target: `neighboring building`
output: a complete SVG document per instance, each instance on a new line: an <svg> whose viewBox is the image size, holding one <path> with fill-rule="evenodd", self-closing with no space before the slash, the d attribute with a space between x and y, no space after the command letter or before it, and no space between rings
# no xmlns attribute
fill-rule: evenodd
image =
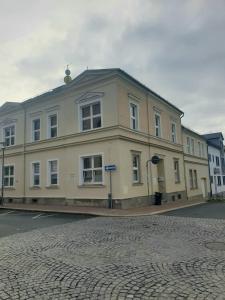
<svg viewBox="0 0 225 300"><path fill-rule="evenodd" d="M225 166L224 153L223 136L221 132L217 132L217 133L206 134L202 136L206 139L208 146L208 155L209 165L210 175L211 191L212 195L219 195L224 196L225 194Z"/></svg>
<svg viewBox="0 0 225 300"><path fill-rule="evenodd" d="M182 111L126 73L120 69L102 69L98 70L86 70L70 82L49 92L20 103L14 103L6 102L0 109L0 139L6 142L4 179L6 201L13 201L27 203L52 203L83 206L87 205L107 207L110 184L110 174L104 170L104 165L115 164L117 169L112 175L112 192L114 207L123 208L148 205L153 202L155 192L163 192L163 201L172 201L186 199L186 190L181 125ZM190 197L202 195L201 185L203 181L207 190L204 195L208 193L207 178L207 162L206 158L185 154L186 178L189 167L197 172L199 188L188 192ZM158 155L160 159L159 165L154 165L148 162L153 155ZM200 139L199 135L191 134Z"/></svg>
<svg viewBox="0 0 225 300"><path fill-rule="evenodd" d="M188 199L204 198L208 198L210 194L209 173L208 165L207 148L207 144L204 138L200 135L192 130L191 130L186 127L182 126L182 130L184 150L184 161L185 175L186 181L187 195Z"/></svg>

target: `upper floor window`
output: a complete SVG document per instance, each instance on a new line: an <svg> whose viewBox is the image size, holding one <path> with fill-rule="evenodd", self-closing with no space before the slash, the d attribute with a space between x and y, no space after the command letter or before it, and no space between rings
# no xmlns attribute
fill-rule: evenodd
<svg viewBox="0 0 225 300"><path fill-rule="evenodd" d="M132 169L133 179L133 183L140 183L140 155L138 154L133 154L132 157Z"/></svg>
<svg viewBox="0 0 225 300"><path fill-rule="evenodd" d="M5 166L4 169L4 186L7 187L13 187L14 185L14 166L12 165L10 166Z"/></svg>
<svg viewBox="0 0 225 300"><path fill-rule="evenodd" d="M161 118L160 114L156 113L155 114L155 134L157 137L161 137Z"/></svg>
<svg viewBox="0 0 225 300"><path fill-rule="evenodd" d="M49 160L48 163L48 184L51 185L58 185L58 160Z"/></svg>
<svg viewBox="0 0 225 300"><path fill-rule="evenodd" d="M205 147L203 143L201 144L202 146L202 157L205 157Z"/></svg>
<svg viewBox="0 0 225 300"><path fill-rule="evenodd" d="M217 176L217 182L218 186L221 186L221 176Z"/></svg>
<svg viewBox="0 0 225 300"><path fill-rule="evenodd" d="M4 129L4 136L5 146L10 146L15 145L15 125L10 126L6 127Z"/></svg>
<svg viewBox="0 0 225 300"><path fill-rule="evenodd" d="M33 162L32 165L32 186L39 186L40 184L40 162Z"/></svg>
<svg viewBox="0 0 225 300"><path fill-rule="evenodd" d="M218 156L216 156L216 166L220 166L220 160Z"/></svg>
<svg viewBox="0 0 225 300"><path fill-rule="evenodd" d="M210 163L211 161L211 154L208 154L208 157Z"/></svg>
<svg viewBox="0 0 225 300"><path fill-rule="evenodd" d="M82 131L90 130L100 128L102 127L102 120L101 107L101 103L100 101L89 104L81 106L80 109L81 128Z"/></svg>
<svg viewBox="0 0 225 300"><path fill-rule="evenodd" d="M39 118L37 119L32 120L32 140L35 141L39 141L40 139L40 120Z"/></svg>
<svg viewBox="0 0 225 300"><path fill-rule="evenodd" d="M202 143L198 142L198 149L199 155L201 158L202 155L202 151L201 144Z"/></svg>
<svg viewBox="0 0 225 300"><path fill-rule="evenodd" d="M177 139L176 134L176 124L174 123L172 123L171 126L172 142L175 143L176 143Z"/></svg>
<svg viewBox="0 0 225 300"><path fill-rule="evenodd" d="M130 103L130 123L131 129L137 130L138 128L138 106L135 104L134 103Z"/></svg>
<svg viewBox="0 0 225 300"><path fill-rule="evenodd" d="M175 183L179 183L180 181L180 177L179 164L179 160L178 159L174 159L174 171L175 179Z"/></svg>
<svg viewBox="0 0 225 300"><path fill-rule="evenodd" d="M85 184L94 184L98 183L99 184L103 182L103 170L102 155L94 155L92 156L82 157L81 160L82 165L81 174L82 183Z"/></svg>
<svg viewBox="0 0 225 300"><path fill-rule="evenodd" d="M57 137L58 133L58 120L56 112L55 114L49 115L48 118L48 137L51 138Z"/></svg>
<svg viewBox="0 0 225 300"><path fill-rule="evenodd" d="M190 137L187 137L187 153L189 153L190 155L191 150L190 141Z"/></svg>
<svg viewBox="0 0 225 300"><path fill-rule="evenodd" d="M193 156L195 153L195 143L194 139L191 139L191 152Z"/></svg>

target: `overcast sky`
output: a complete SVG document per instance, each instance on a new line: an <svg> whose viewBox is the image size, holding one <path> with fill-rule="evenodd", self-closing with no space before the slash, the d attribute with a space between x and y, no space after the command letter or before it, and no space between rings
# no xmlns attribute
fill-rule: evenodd
<svg viewBox="0 0 225 300"><path fill-rule="evenodd" d="M63 84L64 70L69 63L73 78L87 68L99 68L118 67L123 69L184 111L183 124L201 133L217 131L222 131L225 137L225 0L103 0L19 0L0 0L0 103L7 101L21 101Z"/></svg>

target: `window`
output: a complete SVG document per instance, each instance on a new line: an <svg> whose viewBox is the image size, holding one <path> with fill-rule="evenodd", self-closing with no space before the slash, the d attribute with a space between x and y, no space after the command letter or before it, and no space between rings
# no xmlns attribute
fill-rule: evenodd
<svg viewBox="0 0 225 300"><path fill-rule="evenodd" d="M32 165L32 186L40 186L40 162L33 162Z"/></svg>
<svg viewBox="0 0 225 300"><path fill-rule="evenodd" d="M212 185L214 183L213 178L213 176L210 176L210 181Z"/></svg>
<svg viewBox="0 0 225 300"><path fill-rule="evenodd" d="M190 187L190 189L193 189L194 187L193 174L193 172L190 168L189 173Z"/></svg>
<svg viewBox="0 0 225 300"><path fill-rule="evenodd" d="M201 144L202 148L202 157L205 157L205 148L203 143Z"/></svg>
<svg viewBox="0 0 225 300"><path fill-rule="evenodd" d="M48 185L58 185L58 160L51 160L49 161L48 162Z"/></svg>
<svg viewBox="0 0 225 300"><path fill-rule="evenodd" d="M132 157L132 169L133 179L133 183L140 183L140 155L138 154L133 154Z"/></svg>
<svg viewBox="0 0 225 300"><path fill-rule="evenodd" d="M210 163L211 161L211 154L208 154L208 159Z"/></svg>
<svg viewBox="0 0 225 300"><path fill-rule="evenodd" d="M193 156L195 154L195 150L194 143L195 145L194 139L191 139L191 152Z"/></svg>
<svg viewBox="0 0 225 300"><path fill-rule="evenodd" d="M39 119L32 120L32 140L35 141L39 141L40 139L40 119L38 118Z"/></svg>
<svg viewBox="0 0 225 300"><path fill-rule="evenodd" d="M176 134L176 124L174 123L172 123L171 126L172 142L175 143L176 143L177 139Z"/></svg>
<svg viewBox="0 0 225 300"><path fill-rule="evenodd" d="M213 161L214 163L214 155L212 155Z"/></svg>
<svg viewBox="0 0 225 300"><path fill-rule="evenodd" d="M58 133L58 125L57 114L52 114L54 115L49 115L48 118L48 127L49 131L48 133L48 137L51 138L57 137Z"/></svg>
<svg viewBox="0 0 225 300"><path fill-rule="evenodd" d="M14 185L14 166L5 166L4 169L4 186L7 187L13 187Z"/></svg>
<svg viewBox="0 0 225 300"><path fill-rule="evenodd" d="M175 179L175 183L179 183L180 181L180 177L179 164L179 160L175 159L174 160L174 169Z"/></svg>
<svg viewBox="0 0 225 300"><path fill-rule="evenodd" d="M81 128L82 131L90 130L100 128L102 127L101 105L101 103L100 102L101 101L90 104L81 106L80 108Z"/></svg>
<svg viewBox="0 0 225 300"><path fill-rule="evenodd" d="M220 160L218 156L216 156L216 166L220 166Z"/></svg>
<svg viewBox="0 0 225 300"><path fill-rule="evenodd" d="M197 190L198 186L197 173L196 169L195 171L194 169L194 181L193 179L194 183L194 188L196 188Z"/></svg>
<svg viewBox="0 0 225 300"><path fill-rule="evenodd" d="M95 155L91 156L83 157L81 158L82 162L82 183L85 184L98 184L103 183L103 170L102 155Z"/></svg>
<svg viewBox="0 0 225 300"><path fill-rule="evenodd" d="M130 123L131 129L137 130L138 128L138 106L135 104L134 103L130 103Z"/></svg>
<svg viewBox="0 0 225 300"><path fill-rule="evenodd" d="M199 155L201 158L202 154L201 143L199 141L198 144Z"/></svg>
<svg viewBox="0 0 225 300"><path fill-rule="evenodd" d="M189 153L189 155L191 150L189 149L191 149L190 146L190 137L187 137L187 153Z"/></svg>
<svg viewBox="0 0 225 300"><path fill-rule="evenodd" d="M157 137L161 137L161 118L159 114L155 114L155 134Z"/></svg>
<svg viewBox="0 0 225 300"><path fill-rule="evenodd" d="M6 127L4 129L4 136L5 146L8 146L6 147L10 146L15 145L15 125L10 126Z"/></svg>
<svg viewBox="0 0 225 300"><path fill-rule="evenodd" d="M225 176L223 176L223 185L225 185Z"/></svg>
<svg viewBox="0 0 225 300"><path fill-rule="evenodd" d="M217 176L217 180L218 186L221 186L221 176Z"/></svg>

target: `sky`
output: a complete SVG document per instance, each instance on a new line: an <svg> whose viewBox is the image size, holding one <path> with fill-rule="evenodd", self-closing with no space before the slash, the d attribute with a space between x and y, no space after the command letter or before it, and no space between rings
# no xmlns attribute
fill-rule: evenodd
<svg viewBox="0 0 225 300"><path fill-rule="evenodd" d="M20 102L63 84L64 72L68 63L73 79L87 68L121 68L169 101L184 111L183 124L201 133L205 133L221 131L225 135L225 0L93 0L0 0L0 105L7 101L16 101Z"/></svg>

